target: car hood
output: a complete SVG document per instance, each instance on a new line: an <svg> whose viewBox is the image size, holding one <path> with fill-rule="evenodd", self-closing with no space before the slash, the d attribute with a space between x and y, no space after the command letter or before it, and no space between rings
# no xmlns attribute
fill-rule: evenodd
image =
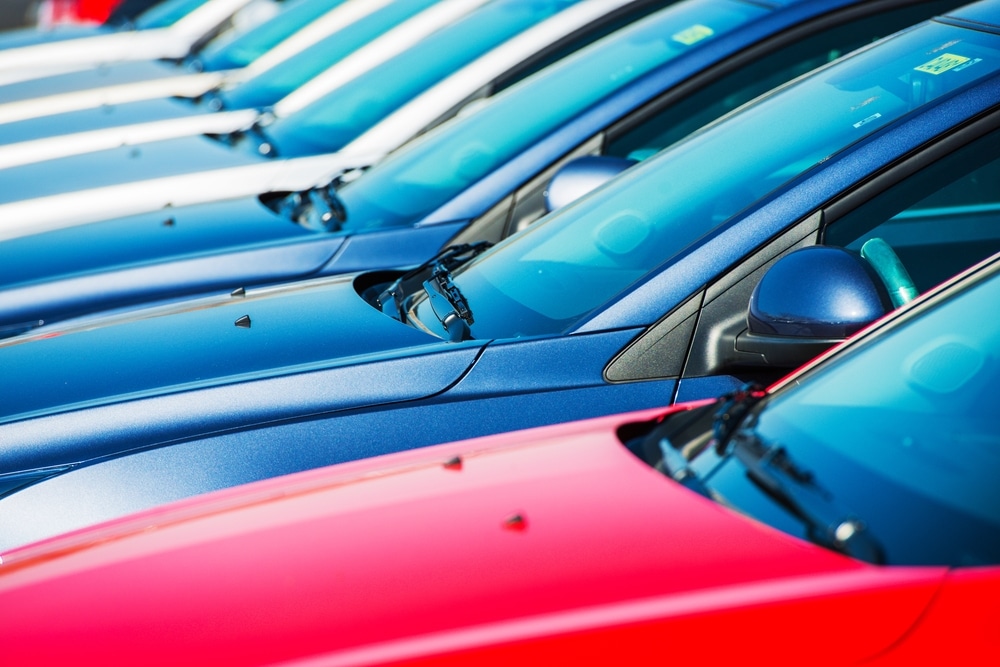
<svg viewBox="0 0 1000 667"><path fill-rule="evenodd" d="M614 436L620 416L404 452L225 491L5 554L0 575L0 604L19 611L0 630L5 652L25 659L40 650L48 660L99 653L112 662L136 661L141 646L159 645L165 664L189 654L230 663L251 658L260 664L323 653L337 664L368 664L619 625L666 623L665 632L685 633L693 619L717 612L716 630L730 643L738 626L726 612L780 605L784 600L848 596L877 582L906 591L843 603L838 630L851 641L829 642L831 627L821 622L799 625L791 633L775 627L774 655L822 645L829 660L844 664L876 654L902 636L928 604L944 571L933 568L891 571L863 564L800 541L739 515L672 482L631 455ZM690 644L677 650L746 652L746 645L709 647ZM142 639L133 643L112 640L109 628L125 628Z"/></svg>
<svg viewBox="0 0 1000 667"><path fill-rule="evenodd" d="M47 197L70 190L80 191L194 172L201 172L258 163L266 159L204 136L196 135L134 145L125 145L112 149L18 166L3 170L0 174L0 203Z"/></svg>
<svg viewBox="0 0 1000 667"><path fill-rule="evenodd" d="M4 85L0 85L0 100L3 104L46 96L108 86L173 76L184 72L183 68L159 60L108 63L101 66L73 73L62 73Z"/></svg>
<svg viewBox="0 0 1000 667"><path fill-rule="evenodd" d="M246 295L221 295L117 315L83 319L41 329L0 343L0 358L4 370L0 398L0 422L18 421L30 417L142 398L364 363L394 352L404 355L455 347L397 321L372 308L356 294L350 275L328 279L246 291ZM366 386L363 403L414 398L442 390L467 368L467 359L451 369L445 362L439 375L429 373L411 388L417 396L399 396L395 386ZM340 400L358 403L352 387L345 387L328 398L334 405Z"/></svg>
<svg viewBox="0 0 1000 667"><path fill-rule="evenodd" d="M163 209L258 195L266 192L303 190L326 183L345 170L372 165L385 155L380 152L367 153L343 151L307 157L267 160L228 148L203 136L190 136L13 168L0 173L0 233L0 241L93 222ZM75 190L46 195L45 191L58 192L61 178L74 183ZM145 162L156 162L158 166L144 169ZM177 121L201 120L198 116ZM19 194L5 188L21 188ZM157 169L160 176L150 174Z"/></svg>

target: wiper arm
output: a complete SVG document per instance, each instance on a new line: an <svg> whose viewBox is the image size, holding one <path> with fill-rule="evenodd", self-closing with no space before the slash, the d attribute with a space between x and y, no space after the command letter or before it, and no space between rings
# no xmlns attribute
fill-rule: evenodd
<svg viewBox="0 0 1000 667"><path fill-rule="evenodd" d="M435 265L430 279L423 282L423 286L428 296L431 308L438 319L445 328L452 343L471 339L470 325L474 323L473 315L466 299L452 279L449 270L441 263Z"/></svg>
<svg viewBox="0 0 1000 667"><path fill-rule="evenodd" d="M421 277L430 269L432 276L441 268L449 275L448 279L450 283L450 272L488 249L493 244L483 241L475 243L454 245L445 248L426 262L402 275L379 294L375 304L384 313L406 323L406 313L404 299L422 286L430 297L432 290L426 290L425 281Z"/></svg>
<svg viewBox="0 0 1000 667"><path fill-rule="evenodd" d="M808 539L820 545L870 563L881 564L885 562L884 550L867 529L865 522L841 506L830 493L816 484L813 474L796 466L783 446L767 444L753 432L752 425L747 425L730 436L727 450L746 467L748 477L805 525Z"/></svg>
<svg viewBox="0 0 1000 667"><path fill-rule="evenodd" d="M292 192L281 198L275 209L278 214L309 229L318 231L333 232L341 231L347 219L347 211L342 201L335 191L336 181L303 191Z"/></svg>
<svg viewBox="0 0 1000 667"><path fill-rule="evenodd" d="M717 454L721 456L724 452L729 439L734 431L744 420L751 409L766 396L766 391L760 384L749 384L721 398L722 403L713 420L713 437L712 441L715 445Z"/></svg>

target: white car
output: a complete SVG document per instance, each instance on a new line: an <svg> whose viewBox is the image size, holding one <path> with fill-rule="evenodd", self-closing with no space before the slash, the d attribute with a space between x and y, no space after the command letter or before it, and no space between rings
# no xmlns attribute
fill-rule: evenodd
<svg viewBox="0 0 1000 667"><path fill-rule="evenodd" d="M667 0L549 0L527 3L510 0L490 0L483 7L435 34L373 68L351 71L371 51L379 53L400 46L391 33L353 54L322 76L339 84L332 91L317 97L319 79L286 98L274 108L274 116L259 119L249 127L239 113L217 115L234 118L233 131L223 137L189 136L166 138L0 170L0 240L118 216L263 193L303 190L328 181L340 173L367 167L413 138L550 57L574 50L600 35L608 20L621 21L639 17L671 3ZM467 4L471 0L443 0L432 9L439 11L453 2Z"/></svg>

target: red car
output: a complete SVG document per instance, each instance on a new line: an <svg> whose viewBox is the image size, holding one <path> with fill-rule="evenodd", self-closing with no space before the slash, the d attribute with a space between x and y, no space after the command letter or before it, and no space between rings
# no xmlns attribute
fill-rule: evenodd
<svg viewBox="0 0 1000 667"><path fill-rule="evenodd" d="M37 11L39 24L45 26L68 23L101 23L108 19L114 9L120 4L122 0L42 0Z"/></svg>
<svg viewBox="0 0 1000 667"><path fill-rule="evenodd" d="M993 261L915 303L768 391L751 389L723 399L472 440L331 467L204 496L6 553L0 566L0 646L5 664L191 665L526 664L948 664L995 664L1000 658L1000 464L1000 427L990 411L1000 372L1000 321L991 314L1000 298L1000 261Z"/></svg>

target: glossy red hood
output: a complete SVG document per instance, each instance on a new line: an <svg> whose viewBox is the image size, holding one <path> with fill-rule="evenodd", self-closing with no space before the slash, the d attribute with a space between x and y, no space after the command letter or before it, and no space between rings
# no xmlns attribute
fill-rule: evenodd
<svg viewBox="0 0 1000 667"><path fill-rule="evenodd" d="M925 578L928 587L896 601L906 613L850 637L852 650L875 652L900 636L926 604L939 573L931 570L891 571L864 565L776 532L676 485L631 455L614 436L621 416L480 439L348 464L216 494L6 554L0 572L0 608L8 610L0 627L0 645L11 664L33 661L189 665L192 657L214 664L260 664L326 653L329 664L380 661L546 634L641 621L667 614L687 616L784 597L820 596L869 586L874 579L900 587Z"/></svg>

